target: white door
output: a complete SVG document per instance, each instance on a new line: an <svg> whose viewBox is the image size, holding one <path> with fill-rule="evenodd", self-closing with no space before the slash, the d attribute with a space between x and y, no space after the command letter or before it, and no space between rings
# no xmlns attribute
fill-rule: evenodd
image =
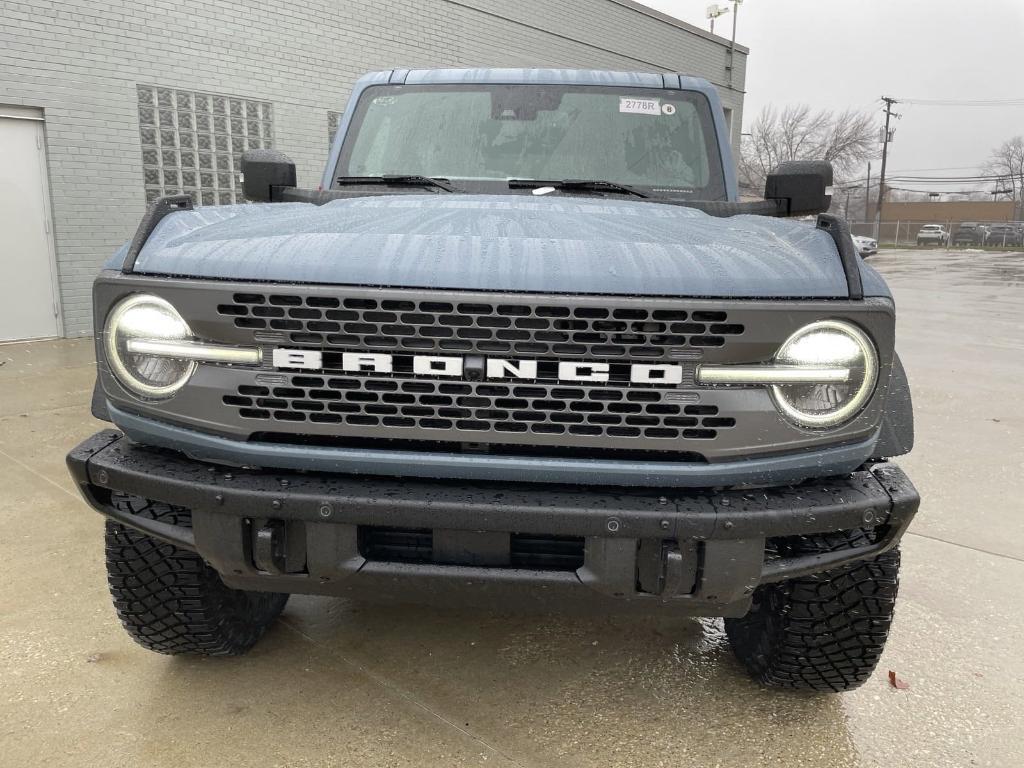
<svg viewBox="0 0 1024 768"><path fill-rule="evenodd" d="M55 278L49 226L49 210L42 119L19 115L32 113L18 108L17 117L11 116L15 109L0 107L0 341L53 337L60 335L58 304L55 299Z"/></svg>

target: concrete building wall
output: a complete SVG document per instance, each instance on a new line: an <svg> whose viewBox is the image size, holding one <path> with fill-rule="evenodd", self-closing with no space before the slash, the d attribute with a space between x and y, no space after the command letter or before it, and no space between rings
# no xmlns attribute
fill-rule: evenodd
<svg viewBox="0 0 1024 768"><path fill-rule="evenodd" d="M308 0L302 3L265 3L254 0L0 0L0 104L43 108L64 329L67 336L91 332L90 283L101 263L133 233L145 208L147 184L155 195L162 151L178 152L179 182L217 172L218 148L187 147L192 169L184 165L185 147L166 149L158 121L169 112L157 101L167 94L180 122L239 120L223 151L230 159L232 137L250 137L235 141L235 150L262 140L295 158L301 185L316 185L327 151L329 111L343 110L352 82L365 71L398 67L479 66L554 66L678 72L705 77L717 85L732 119L734 146L739 142L747 50L737 47L730 83L728 42L627 0L396 0ZM140 117L151 106L156 124L150 131ZM200 168L200 159L215 167Z"/></svg>

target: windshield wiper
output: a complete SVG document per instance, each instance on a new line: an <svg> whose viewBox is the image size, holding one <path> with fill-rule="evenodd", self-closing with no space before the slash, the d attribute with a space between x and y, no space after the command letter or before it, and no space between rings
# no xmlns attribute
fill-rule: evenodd
<svg viewBox="0 0 1024 768"><path fill-rule="evenodd" d="M341 176L336 179L336 183L340 185L368 185L381 184L391 186L414 186L435 187L450 192L458 191L445 179L428 177L420 175L404 174L394 174L392 175L370 176Z"/></svg>
<svg viewBox="0 0 1024 768"><path fill-rule="evenodd" d="M650 198L649 194L631 186L605 180L594 180L568 179L557 181L548 181L528 179L510 179L508 183L510 188L538 188L547 186L562 190L586 190L615 192L623 194L628 194L643 198Z"/></svg>

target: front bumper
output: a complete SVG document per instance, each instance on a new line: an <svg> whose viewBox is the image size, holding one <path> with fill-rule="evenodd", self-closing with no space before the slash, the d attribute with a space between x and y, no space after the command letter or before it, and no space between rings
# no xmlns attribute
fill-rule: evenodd
<svg viewBox="0 0 1024 768"><path fill-rule="evenodd" d="M522 602L534 607L602 605L606 608L651 610L661 607L696 615L744 615L756 585L823 571L848 562L876 556L896 545L918 508L919 495L898 466L883 462L843 475L791 486L743 490L628 489L516 483L407 480L379 477L231 469L133 443L116 430L101 431L70 452L67 465L87 501L105 516L157 538L197 552L217 570L228 585L239 588L417 602L466 602L506 606ZM787 538L857 528L876 531L872 545L811 556L776 557L774 544ZM192 528L172 526L120 511L110 503L115 490L192 509Z"/></svg>

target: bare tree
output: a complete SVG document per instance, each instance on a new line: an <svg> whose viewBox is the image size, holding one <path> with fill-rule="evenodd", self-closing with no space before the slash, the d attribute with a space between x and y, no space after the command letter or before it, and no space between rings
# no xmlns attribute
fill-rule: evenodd
<svg viewBox="0 0 1024 768"><path fill-rule="evenodd" d="M824 160L832 162L838 186L863 168L864 163L878 155L879 129L873 114L848 109L840 112L825 109L814 111L806 103L777 109L773 107L764 108L753 123L750 136L742 143L739 171L741 185L751 190L761 190L768 173L782 162L792 160Z"/></svg>
<svg viewBox="0 0 1024 768"><path fill-rule="evenodd" d="M1024 137L1018 136L1008 140L992 152L989 159L983 167L985 174L1001 177L996 181L997 185L1010 189L1013 201L1024 201Z"/></svg>

